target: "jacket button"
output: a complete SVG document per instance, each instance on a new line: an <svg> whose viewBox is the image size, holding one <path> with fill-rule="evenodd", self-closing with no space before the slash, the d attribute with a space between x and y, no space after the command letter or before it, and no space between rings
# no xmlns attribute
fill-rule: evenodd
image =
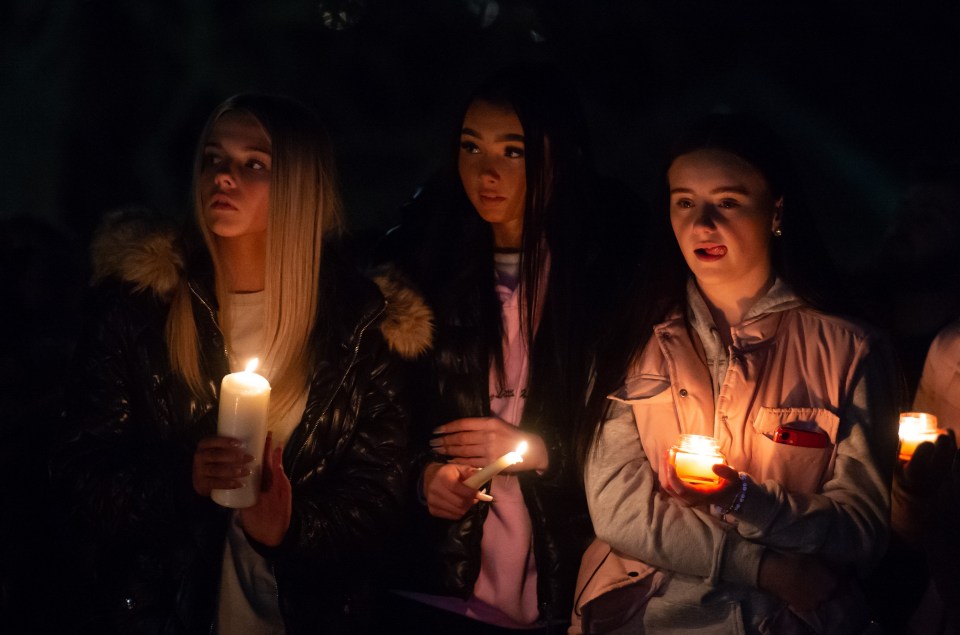
<svg viewBox="0 0 960 635"><path fill-rule="evenodd" d="M688 391L685 389L680 389L679 391L679 395L682 397L684 397L688 396Z"/></svg>

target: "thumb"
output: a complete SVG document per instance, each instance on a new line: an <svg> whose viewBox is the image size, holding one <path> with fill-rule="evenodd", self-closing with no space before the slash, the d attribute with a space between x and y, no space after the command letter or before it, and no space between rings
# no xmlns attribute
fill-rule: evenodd
<svg viewBox="0 0 960 635"><path fill-rule="evenodd" d="M717 464L712 467L713 472L718 476L727 481L736 481L739 477L739 473L734 469L728 465L724 464Z"/></svg>

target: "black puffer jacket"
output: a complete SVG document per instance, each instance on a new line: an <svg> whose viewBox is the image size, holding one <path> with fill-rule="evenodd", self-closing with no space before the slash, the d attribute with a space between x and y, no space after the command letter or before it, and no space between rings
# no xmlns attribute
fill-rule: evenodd
<svg viewBox="0 0 960 635"><path fill-rule="evenodd" d="M209 399L194 398L168 365L163 329L168 309L166 294L180 271L171 235L157 235L137 224L121 223L99 241L99 261L107 261L105 276L92 295L93 321L80 345L76 378L63 418L62 442L55 455L52 472L66 504L68 529L92 574L89 596L88 619L77 622L85 632L208 633L214 620L228 511L194 493L191 482L192 455L199 438L216 433L217 391L228 366L222 336L215 322L215 300L202 263L187 268L202 349L201 369L213 393ZM429 344L429 313L407 293L388 303L374 285L337 263L327 249L322 269L321 306L313 339L314 369L304 415L284 449L283 464L293 487L293 521L281 546L271 549L255 545L274 567L281 610L289 634L354 632L363 627L363 599L372 568L368 565L400 511L408 465L407 414L400 400L397 366L389 347L414 354Z"/></svg>
<svg viewBox="0 0 960 635"><path fill-rule="evenodd" d="M531 386L518 427L543 437L552 466L546 473L518 472L518 480L532 525L539 609L549 632L563 633L569 620L574 586L581 555L592 532L579 473L573 464L569 430L562 427L566 422L543 416L543 402L551 397L547 392ZM432 359L423 363L416 377L422 384L411 391L416 425L414 436L418 447L427 447L426 434L434 427L458 418L490 416L489 361L481 351L478 329L461 315L437 322L438 338ZM482 503L475 505L457 522L431 517L422 505L413 502L409 509L406 555L414 555L415 562L391 567L395 571L416 571L414 575L396 581L398 587L466 598L471 594L480 572L482 527L490 506ZM535 352L531 365L550 363L543 348ZM423 453L415 470L418 474L428 461L445 459ZM540 328L549 328L549 317L545 315Z"/></svg>

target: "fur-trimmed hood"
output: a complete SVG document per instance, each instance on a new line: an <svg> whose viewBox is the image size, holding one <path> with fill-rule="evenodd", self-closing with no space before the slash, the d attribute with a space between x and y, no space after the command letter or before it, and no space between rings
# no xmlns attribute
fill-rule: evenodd
<svg viewBox="0 0 960 635"><path fill-rule="evenodd" d="M171 224L136 210L115 212L107 215L95 234L91 245L93 278L95 282L112 278L131 284L138 291L149 291L159 298L168 300L184 275L186 258L178 241L178 232ZM402 281L401 277L384 270L373 278L384 297L386 304L386 314L380 325L380 329L391 350L404 358L414 359L431 348L433 336L433 313L420 295Z"/></svg>

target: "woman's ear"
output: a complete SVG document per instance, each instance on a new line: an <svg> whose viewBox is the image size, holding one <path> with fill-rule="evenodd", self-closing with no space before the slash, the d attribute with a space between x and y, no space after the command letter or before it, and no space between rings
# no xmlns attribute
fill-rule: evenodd
<svg viewBox="0 0 960 635"><path fill-rule="evenodd" d="M783 214L784 200L782 195L775 201L774 210L772 217L772 222L771 231L778 236L782 233L781 227Z"/></svg>

